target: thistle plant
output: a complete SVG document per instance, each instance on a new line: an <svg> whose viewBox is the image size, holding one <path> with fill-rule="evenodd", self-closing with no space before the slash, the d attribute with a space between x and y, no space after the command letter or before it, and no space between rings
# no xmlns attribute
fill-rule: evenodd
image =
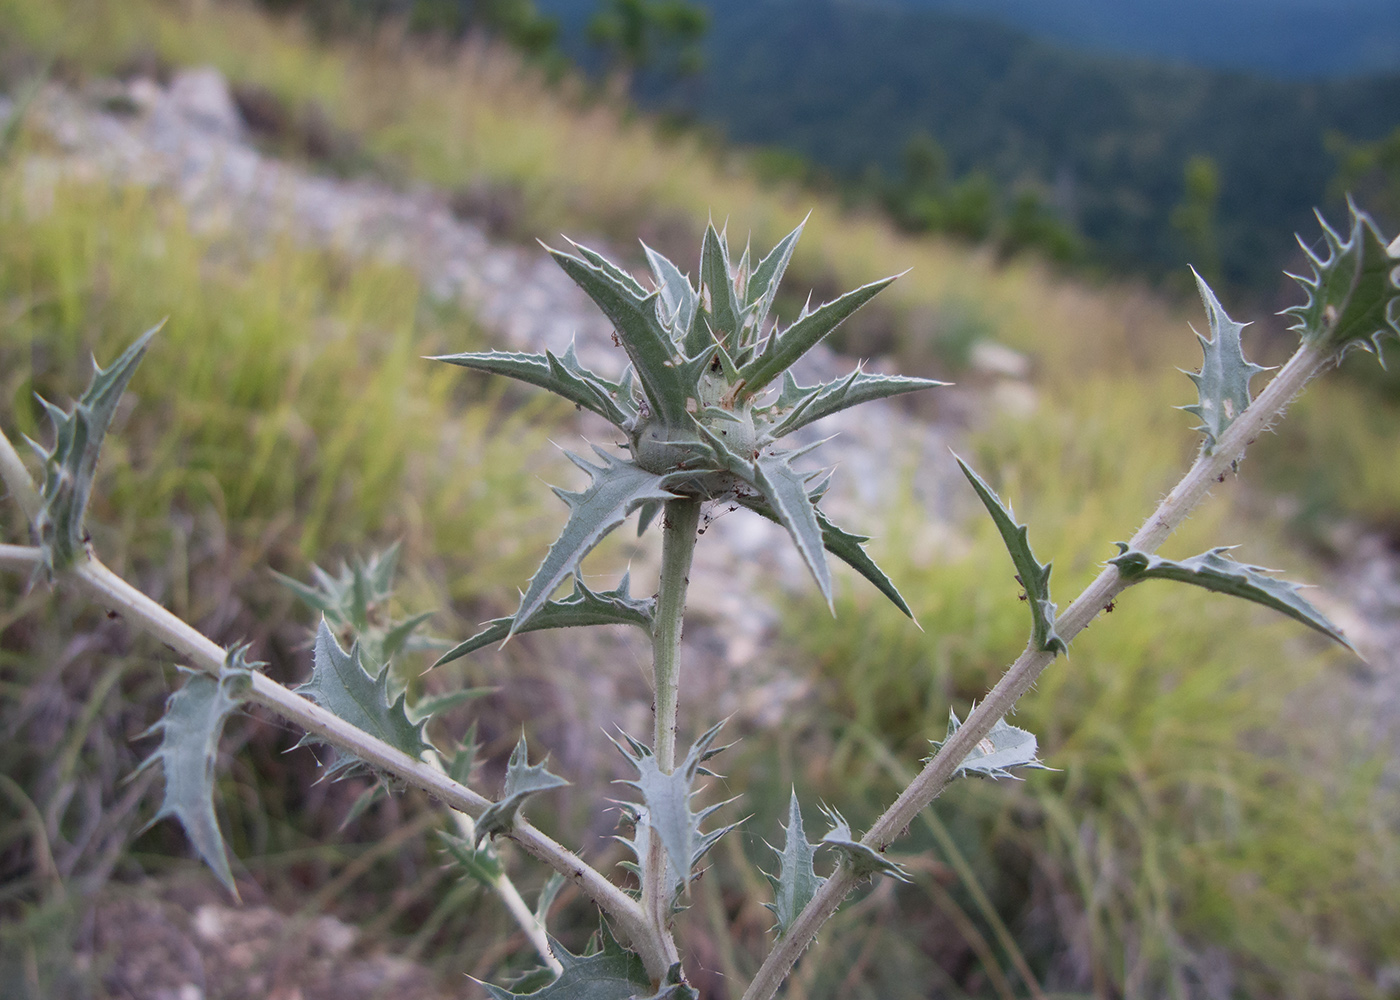
<svg viewBox="0 0 1400 1000"><path fill-rule="evenodd" d="M814 446L786 447L787 435L847 407L939 385L934 381L854 372L837 381L802 386L790 367L893 279L863 286L781 325L768 318L801 226L755 263L747 247L734 262L726 237L712 226L705 232L696 282L649 247L647 284L588 248L549 252L609 317L629 364L615 376L584 369L572 347L561 355L493 352L450 355L439 360L543 387L608 420L619 433L614 446L571 458L590 479L584 490L555 490L568 508L567 522L524 591L519 608L446 652L439 664L532 630L610 624L640 628L652 641L656 724L649 740L622 732L613 741L634 773L623 809L628 876L601 872L530 824L523 812L565 781L533 758L523 733L507 768L504 791L494 800L472 789L475 752L470 736L449 750L435 745L423 727L434 714L481 693L474 690L411 703L392 663L405 650L424 647L416 632L427 616L385 621L396 556L392 551L291 587L324 617L316 635L311 679L292 691L268 679L242 645L224 650L107 570L91 550L83 524L100 446L120 395L152 340L153 330L104 370L70 412L49 404L54 444L34 446L45 472L39 489L6 438L0 434L0 473L33 528L34 545L0 545L0 566L71 585L151 633L188 658L189 675L152 731L166 792L156 819L173 816L230 891L235 884L213 808L215 753L224 723L242 704L262 704L337 750L331 773L364 766L426 790L452 811L445 852L464 872L496 891L539 954L542 968L511 987L486 986L492 996L603 1000L694 997L672 923L711 847L745 820L715 821L728 802L696 807L724 722L703 719L708 728L681 753L677 744L679 647L690 566L704 504L739 505L784 527L828 605L833 601L828 553L851 566L907 615L910 607L862 547L867 537L836 526L819 507L829 478L806 464ZM790 793L785 823L772 832L773 946L744 993L746 1000L772 998L816 933L862 880L908 877L886 850L958 775L1003 778L1041 767L1035 735L1007 723L1006 714L1091 620L1129 588L1153 578L1183 582L1266 605L1339 642L1346 639L1292 584L1230 558L1224 546L1184 559L1161 558L1155 551L1312 377L1355 347L1378 350L1383 336L1400 337L1400 241L1387 248L1371 220L1353 207L1345 233L1323 224L1324 253L1310 253L1302 304L1288 311L1302 345L1256 397L1251 382L1265 370L1243 356L1240 329L1204 282L1197 279L1208 319L1195 402L1182 407L1200 420L1201 448L1190 469L1093 582L1061 611L1051 595L1051 565L1034 555L1027 527L969 464L956 461L1004 540L1030 615L1026 649L963 721L951 714L946 734L928 734L932 751L922 770L868 830L858 836L835 805L821 807L831 829L810 842L797 788ZM580 563L601 539L635 513L640 533L660 522L663 561L655 596L633 596L626 576L610 591L585 586ZM544 919L554 892L567 880L597 905L604 919L599 949L575 956L549 937ZM495 845L511 841L556 872L534 909L521 898Z"/></svg>

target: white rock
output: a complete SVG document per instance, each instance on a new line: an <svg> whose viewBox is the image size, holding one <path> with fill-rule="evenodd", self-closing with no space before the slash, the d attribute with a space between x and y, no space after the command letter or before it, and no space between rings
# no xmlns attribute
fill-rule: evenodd
<svg viewBox="0 0 1400 1000"><path fill-rule="evenodd" d="M230 93L226 80L220 72L211 66L181 71L172 80L166 99L192 124L206 131L231 139L240 138L243 132L243 121Z"/></svg>

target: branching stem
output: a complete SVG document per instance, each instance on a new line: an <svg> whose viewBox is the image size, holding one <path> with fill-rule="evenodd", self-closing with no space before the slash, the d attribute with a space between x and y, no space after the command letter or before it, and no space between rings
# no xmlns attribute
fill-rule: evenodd
<svg viewBox="0 0 1400 1000"><path fill-rule="evenodd" d="M1312 377L1332 362L1332 357L1305 345L1300 348L1248 408L1225 430L1212 453L1201 453L1191 468L1132 538L1130 547L1146 553L1154 552L1207 494L1210 488L1237 464L1248 446L1278 417ZM880 852L905 832L913 819L939 795L968 754L1031 687L1056 655L1028 647L981 703L863 837L862 843ZM769 954L742 1000L770 1000L822 925L831 917L857 881L844 863L822 886ZM1111 564L1056 618L1055 632L1067 642L1085 628L1117 594L1129 586Z"/></svg>
<svg viewBox="0 0 1400 1000"><path fill-rule="evenodd" d="M674 770L678 719L679 655L688 586L702 502L691 498L667 501L664 508L662 562L653 631L655 721L653 746L657 764L664 773ZM666 877L666 855L660 836L651 836L649 849L642 865L642 905L654 939L671 956L661 974L680 957L669 928L671 890ZM648 971L655 977L659 974L648 963Z"/></svg>
<svg viewBox="0 0 1400 1000"><path fill-rule="evenodd" d="M254 673L250 699L341 749L433 795L450 808L474 817L480 814L492 801L446 776L441 770L391 747L262 674ZM216 674L225 662L225 650L89 556L62 576L94 602L121 614L125 619L186 657L197 669ZM613 919L650 967L670 967L655 943L638 904L575 854L521 819L508 835L528 853L566 877ZM0 569L31 572L42 560L37 547L0 545Z"/></svg>

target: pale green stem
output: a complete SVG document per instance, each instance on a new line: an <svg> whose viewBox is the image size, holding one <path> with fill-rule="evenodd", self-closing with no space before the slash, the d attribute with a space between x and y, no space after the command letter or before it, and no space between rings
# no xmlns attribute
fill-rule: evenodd
<svg viewBox="0 0 1400 1000"><path fill-rule="evenodd" d="M338 746L438 796L449 807L455 823L468 839L474 839L474 814L489 806L490 801L449 778L436 752L427 754L427 760L414 761L258 673L254 675L253 699ZM123 610L138 626L190 658L201 669L217 675L224 661L226 651L111 572L91 555L73 570L73 579L98 602ZM648 944L639 906L579 858L520 820L511 834L527 851L573 881L605 911L614 917L644 954L664 951ZM544 929L505 873L492 885L546 964L559 973L563 969L550 949ZM0 430L0 476L32 524L39 511L40 499L27 470L5 436ZM0 569L34 568L41 561L38 548L0 544Z"/></svg>
<svg viewBox="0 0 1400 1000"><path fill-rule="evenodd" d="M502 865L499 874L492 879L490 884L528 939L544 963L557 975L562 974L563 966L552 951L543 921L526 903ZM472 843L477 842L475 820L468 813L455 809L449 809L449 814L462 839ZM446 769L441 757L435 750L424 755L426 762L437 771L446 775ZM488 840L481 849L495 852L494 846Z"/></svg>
<svg viewBox="0 0 1400 1000"><path fill-rule="evenodd" d="M662 565L653 630L653 645L655 692L655 720L654 751L657 763L663 772L670 773L674 769L678 711L679 653L690 570L696 541L701 504L698 500L669 500L664 507Z"/></svg>
<svg viewBox="0 0 1400 1000"><path fill-rule="evenodd" d="M1331 362L1333 357L1304 345L1252 403L1226 430L1212 453L1202 452L1183 478L1133 536L1130 547L1152 554L1209 492L1236 465L1249 445L1279 416L1308 381ZM1056 654L1028 647L981 703L863 837L861 843L881 853L907 829L914 818L940 794L967 755L1032 686ZM844 864L821 887L767 957L742 1000L770 1000L821 926L830 918L858 881ZM1067 643L1129 585L1111 564L1056 619L1055 630Z"/></svg>
<svg viewBox="0 0 1400 1000"><path fill-rule="evenodd" d="M675 768L678 715L679 654L687 592L702 502L691 499L670 500L664 506L662 562L653 632L655 726L653 747L657 765L667 774ZM642 906L656 941L664 943L673 962L678 960L678 952L669 929L671 889L666 878L666 856L660 836L652 835L646 859L642 859Z"/></svg>
<svg viewBox="0 0 1400 1000"><path fill-rule="evenodd" d="M322 739L384 771L428 792L452 809L471 816L480 814L492 801L446 776L440 769L393 748L260 673L254 673L250 699ZM196 668L216 675L225 663L225 650L107 569L102 563L89 555L62 576L97 604L120 613L125 619L188 658ZM659 977L674 960L654 937L639 905L587 863L522 819L507 835L529 853L563 875L610 916L642 956L649 970ZM42 562L38 547L0 545L0 570L31 571Z"/></svg>

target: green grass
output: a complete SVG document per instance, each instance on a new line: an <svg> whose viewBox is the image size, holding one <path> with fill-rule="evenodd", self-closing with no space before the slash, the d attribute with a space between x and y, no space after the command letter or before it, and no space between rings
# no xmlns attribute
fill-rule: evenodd
<svg viewBox="0 0 1400 1000"><path fill-rule="evenodd" d="M305 615L269 574L269 566L305 579L309 558L333 567L339 558L400 539L408 572L400 595L406 610L441 609L431 627L454 637L510 605L513 584L529 577L553 517L535 477L561 465L543 437L565 410L503 393L504 388L422 360L423 356L480 345L480 334L464 315L426 302L412 274L282 244L258 247L191 233L176 201L144 192L67 183L36 193L9 167L0 174L0 417L6 428L45 441L50 432L32 393L66 404L87 382L92 355L106 363L141 331L165 318L107 441L88 524L103 559L220 641L252 640L274 676L295 681L305 673ZM140 739L178 677L157 644L132 639L120 622L9 577L0 582L0 758L8 780L0 809L0 871L6 872L0 975L40 996L61 986L72 965L63 948L79 905L111 880L188 865L178 832L165 823L129 844L154 807L150 777L122 785L150 747ZM283 754L294 740L278 726L235 727L223 811L239 862L294 907L304 886L332 887L317 898L333 909L352 907L361 893L399 891L402 872L416 867L418 881L384 920L396 932L418 924L414 910L441 906L450 893L435 851L422 835L342 884L330 878L405 822L436 813L422 795L377 807L344 832L336 828L364 780L316 791L313 759ZM458 897L423 941L462 932L482 903ZM457 664L428 683L447 686L484 681L480 668ZM27 537L8 501L0 514L5 541Z"/></svg>
<svg viewBox="0 0 1400 1000"><path fill-rule="evenodd" d="M1028 773L1024 784L963 781L935 807L1033 966L1051 978L1071 967L1091 969L1096 994L1168 996L1227 960L1239 995L1305 997L1377 996L1376 971L1400 958L1400 876L1395 868L1397 804L1378 781L1380 762L1351 742L1341 717L1308 707L1325 703L1344 660L1300 627L1261 609L1187 587L1152 584L1129 592L1082 636L1018 706L1015 723L1036 733L1054 773ZM814 777L829 797L851 787L872 789L870 807L892 795L891 769L910 769L944 733L949 707L963 715L1024 647L1029 626L1009 559L988 518L952 545L927 534L918 509L905 499L884 531L881 560L907 596L925 631L920 635L858 587L842 600L835 621L814 604L792 618L789 637L812 659L832 707L826 721L838 733L829 762ZM1039 558L1055 558L1051 589L1063 605L1096 573L1117 535L1128 536L1166 488L1182 457L1176 446L1144 447L1142 441L1187 442L1183 417L1165 408L1154 385L1094 380L1032 422L1003 422L979 436L971 459L1014 505ZM1180 556L1248 536L1221 502L1210 504L1168 541L1167 552ZM1242 559L1277 564L1257 543L1237 553ZM961 882L961 907L993 932ZM871 746L871 733L896 752L893 765Z"/></svg>
<svg viewBox="0 0 1400 1000"><path fill-rule="evenodd" d="M419 362L418 356L480 343L467 318L426 306L412 276L286 245L259 250L191 235L170 198L77 186L61 188L43 212L21 206L13 174L0 178L0 416L8 429L44 434L30 390L64 401L85 383L88 351L106 361L141 330L168 315L109 442L92 523L104 559L158 589L174 610L234 637L261 636L286 665L302 635L269 625L295 613L261 568L292 572L401 537L410 610L453 599L435 626L458 637L530 575L559 516L533 478L543 431L562 414L531 397ZM1295 625L1226 599L1156 583L1131 592L1046 674L1015 720L1037 732L1056 774L1035 773L1024 785L961 782L909 842L932 851L912 891L882 888L841 915L796 976L790 996L919 995L956 969L948 995L1014 992L1013 951L1051 979L1084 969L1099 995L1167 996L1226 956L1239 995L1373 997L1376 969L1400 959L1394 804L1377 792L1374 763L1305 712L1340 666ZM1044 400L1035 420L985 427L965 456L1017 507L1064 603L1147 513L1195 447L1175 406L1191 401L1189 383L1170 369L1199 361L1182 314L1137 289L1088 287L1020 259L1004 267L938 241L911 239L811 194L768 187L748 174L743 157L543 83L510 54L487 48L435 52L396 39L322 44L234 3L177 4L153 0L0 0L5 45L55 55L60 76L110 73L152 54L174 65L210 62L302 109L313 102L358 138L383 177L460 188L481 180L521 194L524 233L644 237L685 262L709 212L769 244L813 208L792 280L835 289L913 267L885 296L892 351L905 371L939 371L976 331L1027 353ZM859 825L944 730L949 706L963 713L1025 644L1026 619L1001 543L982 519L967 539L936 534L905 499L877 532L876 553L919 613L922 636L858 587L842 598L837 619L806 605L792 609L786 636L812 668L829 708L788 734L746 740L731 773L754 780L752 830L776 834L762 803L785 803L788 780L821 792ZM335 875L427 808L417 798L391 800L342 837L334 828L353 790L309 791L311 771L254 739L227 778L231 842L254 873L341 911L394 899L379 922L429 954L485 955L470 927L500 916L452 893L420 840L340 883ZM0 665L8 712L46 683L63 709L54 743L7 741L5 770L39 798L50 767L112 808L161 692L143 647L124 659L120 626L22 592L5 580ZM1400 504L1395 413L1342 382L1311 388L1242 474L1298 493L1305 507L1390 525ZM770 922L751 867L702 879L690 921L712 967L745 971ZM1250 540L1242 559L1296 566L1264 549L1259 529L1213 503L1167 546L1182 557L1219 542ZM179 838L159 828L113 862L119 876L168 865ZM15 890L37 939L64 913L51 889L27 880ZM31 858L23 803L6 799L0 836L4 864ZM57 854L86 817L79 798L55 814ZM19 538L13 505L0 504L3 537ZM80 855L73 871L101 875L98 856ZM98 637L73 662L69 636Z"/></svg>

